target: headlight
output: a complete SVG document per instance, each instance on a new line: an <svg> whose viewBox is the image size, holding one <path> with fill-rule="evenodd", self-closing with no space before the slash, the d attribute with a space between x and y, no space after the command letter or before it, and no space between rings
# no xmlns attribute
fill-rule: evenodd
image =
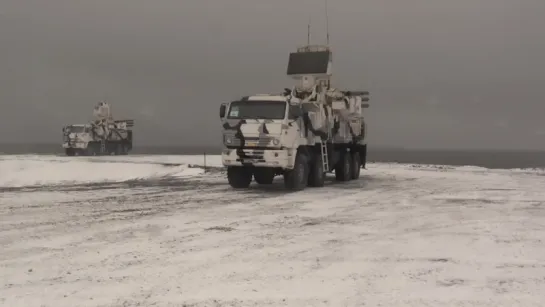
<svg viewBox="0 0 545 307"><path fill-rule="evenodd" d="M230 136L226 136L225 139L225 143L228 144L232 144L233 140L234 139Z"/></svg>
<svg viewBox="0 0 545 307"><path fill-rule="evenodd" d="M275 146L280 144L280 140L278 139L273 139L273 143Z"/></svg>

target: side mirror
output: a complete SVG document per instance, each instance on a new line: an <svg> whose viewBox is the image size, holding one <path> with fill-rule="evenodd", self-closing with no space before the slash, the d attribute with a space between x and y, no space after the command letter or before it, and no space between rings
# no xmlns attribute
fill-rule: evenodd
<svg viewBox="0 0 545 307"><path fill-rule="evenodd" d="M224 118L226 114L226 105L224 102L222 105L221 103L220 110L220 118Z"/></svg>

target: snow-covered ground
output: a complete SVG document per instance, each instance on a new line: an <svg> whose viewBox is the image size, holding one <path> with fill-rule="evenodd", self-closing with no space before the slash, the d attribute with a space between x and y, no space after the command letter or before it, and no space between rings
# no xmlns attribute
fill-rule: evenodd
<svg viewBox="0 0 545 307"><path fill-rule="evenodd" d="M472 167L420 166L397 164L370 164L360 180L347 183L335 183L332 178L324 188L309 188L302 192L285 193L281 177L270 187L253 186L245 191L232 191L226 183L225 174L215 171L205 173L186 164L203 165L203 156L140 156L106 157L0 156L0 306L248 306L545 306L545 172L538 170L490 170ZM219 157L208 156L206 165L219 166Z"/></svg>
<svg viewBox="0 0 545 307"><path fill-rule="evenodd" d="M189 176L202 173L203 169L195 168L187 168L188 164L202 165L206 162L212 166L221 166L220 156L207 157L205 161L203 156L136 156L132 157L122 156L92 157L65 157L34 155L2 155L0 159L0 187L17 187L77 183L108 182L116 182L130 180L155 178L167 176Z"/></svg>

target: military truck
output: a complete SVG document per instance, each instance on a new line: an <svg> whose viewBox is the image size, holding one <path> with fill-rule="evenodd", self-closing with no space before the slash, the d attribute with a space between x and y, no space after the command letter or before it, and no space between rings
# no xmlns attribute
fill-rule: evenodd
<svg viewBox="0 0 545 307"><path fill-rule="evenodd" d="M365 168L367 155L367 125L363 115L364 109L368 108L369 92L341 90L331 85L332 52L327 45L306 45L289 54L287 74L296 81L294 86L276 94L258 94L244 97L228 103L221 103L219 113L223 126L223 138L222 163L227 169L227 179L232 188L241 189L249 187L253 178L259 184L271 184L275 176L282 175L286 189L299 192L307 187L323 187L326 173L334 172L337 181L346 181L359 179L361 168Z"/></svg>
<svg viewBox="0 0 545 307"><path fill-rule="evenodd" d="M63 127L63 147L67 156L75 156L82 155L86 156L93 155L126 155L132 150L133 142L133 133L132 128L134 125L134 120L114 120L111 113L111 109L109 104L105 102L99 102L94 109L95 120L85 124L78 124L68 125Z"/></svg>

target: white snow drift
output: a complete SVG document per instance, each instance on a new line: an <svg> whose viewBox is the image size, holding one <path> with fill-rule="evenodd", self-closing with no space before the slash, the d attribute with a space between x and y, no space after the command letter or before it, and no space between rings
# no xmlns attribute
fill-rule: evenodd
<svg viewBox="0 0 545 307"><path fill-rule="evenodd" d="M190 176L202 173L204 169L187 167L193 164L203 164L203 156L174 156L98 157L65 157L30 155L23 155L11 156L0 156L0 187L13 187L66 184L101 182L117 182L138 179L155 178L169 176ZM210 163L217 162L218 158L210 157Z"/></svg>

